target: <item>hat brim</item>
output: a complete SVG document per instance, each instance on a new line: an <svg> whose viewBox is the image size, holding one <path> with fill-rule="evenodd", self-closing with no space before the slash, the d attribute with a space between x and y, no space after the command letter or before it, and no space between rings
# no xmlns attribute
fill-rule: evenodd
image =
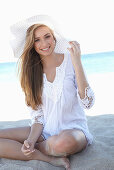
<svg viewBox="0 0 114 170"><path fill-rule="evenodd" d="M11 41L10 39L10 44L13 50L14 54L15 57L18 58L22 55L25 43L26 33L26 32L30 26L34 25L35 24L42 24L46 25L53 30L55 38L56 38L57 42L56 41L56 46L54 50L57 53L64 53L68 52L67 48L69 45L68 40L66 39L61 35L59 29L58 31L57 23L55 23L55 22L50 16L44 15L36 15L38 16L34 16L26 19L15 24L10 27L11 33L12 33L14 38Z"/></svg>

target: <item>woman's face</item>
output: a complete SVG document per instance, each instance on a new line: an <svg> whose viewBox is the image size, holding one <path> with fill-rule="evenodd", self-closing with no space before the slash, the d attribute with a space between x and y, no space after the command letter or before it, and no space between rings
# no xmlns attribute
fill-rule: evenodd
<svg viewBox="0 0 114 170"><path fill-rule="evenodd" d="M35 39L34 43L34 47L37 53L39 53L39 55L44 56L50 55L53 51L55 47L55 41L53 36L51 32L48 27L46 27L42 26L42 27L37 28L34 33L34 41Z"/></svg>

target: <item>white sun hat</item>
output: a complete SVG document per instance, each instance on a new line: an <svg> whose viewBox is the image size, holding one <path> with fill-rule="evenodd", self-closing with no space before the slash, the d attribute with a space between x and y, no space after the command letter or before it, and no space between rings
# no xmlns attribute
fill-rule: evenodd
<svg viewBox="0 0 114 170"><path fill-rule="evenodd" d="M26 34L27 29L34 24L44 24L46 25L53 30L55 36L57 41L56 44L54 51L57 53L67 53L68 51L68 49L66 48L70 47L69 42L70 41L65 38L64 37L60 32L60 30L58 30L58 26L56 22L52 19L53 18L47 15L37 15L32 17L31 17L19 22L18 22L10 27L11 32L13 36L13 39L10 40L10 44L13 50L14 54L14 56L18 58L22 55L24 47L25 42Z"/></svg>

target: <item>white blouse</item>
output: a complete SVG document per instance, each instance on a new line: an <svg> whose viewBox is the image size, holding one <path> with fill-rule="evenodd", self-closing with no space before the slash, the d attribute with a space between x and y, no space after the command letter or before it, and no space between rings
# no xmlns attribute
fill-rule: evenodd
<svg viewBox="0 0 114 170"><path fill-rule="evenodd" d="M75 71L71 60L70 53L65 53L64 55L64 59L62 63L59 67L56 67L56 75L54 80L52 83L47 80L45 72L43 75L43 81L44 79L42 97L43 105L39 107L37 111L32 109L33 108L29 107L30 109L31 121L31 125L35 123L38 123L43 124L43 130L42 134L45 138L46 139L50 136L59 134L62 130L69 129L74 129L72 128L78 129L83 131L87 139L89 145L90 144L92 143L93 138L88 129L86 116L85 115L84 109L88 109L92 107L95 99L94 94L90 86L88 86L85 90L85 95L84 99L81 99L79 95L75 76Z"/></svg>

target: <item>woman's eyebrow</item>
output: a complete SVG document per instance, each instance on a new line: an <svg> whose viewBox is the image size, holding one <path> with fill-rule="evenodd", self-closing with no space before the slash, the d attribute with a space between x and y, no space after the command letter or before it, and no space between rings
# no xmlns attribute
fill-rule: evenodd
<svg viewBox="0 0 114 170"><path fill-rule="evenodd" d="M43 36L46 36L51 33L48 33ZM35 39L41 38L39 37L35 37Z"/></svg>

